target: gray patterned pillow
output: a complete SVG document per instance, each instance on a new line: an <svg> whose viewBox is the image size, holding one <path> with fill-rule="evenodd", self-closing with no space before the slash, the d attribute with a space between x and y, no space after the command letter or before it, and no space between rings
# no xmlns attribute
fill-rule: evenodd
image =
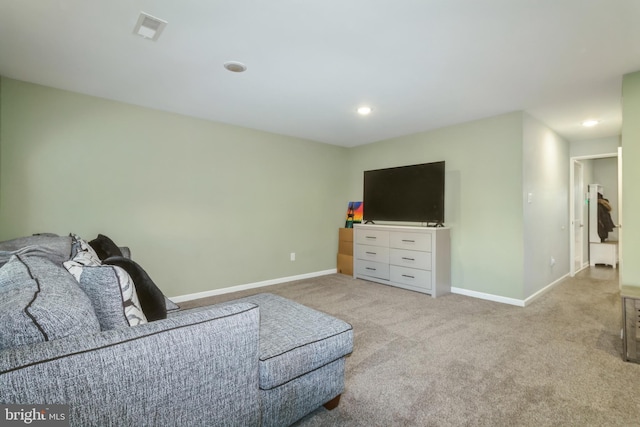
<svg viewBox="0 0 640 427"><path fill-rule="evenodd" d="M147 323L147 320L142 310L133 281L127 272L119 266L104 265L100 266L82 266L79 284L88 296L94 308L102 330L107 330L132 326Z"/></svg>
<svg viewBox="0 0 640 427"><path fill-rule="evenodd" d="M0 270L0 350L17 346L58 339L68 336L96 333L100 331L100 325L87 295L82 291L69 273L46 258L34 256L15 255Z"/></svg>
<svg viewBox="0 0 640 427"><path fill-rule="evenodd" d="M97 266L101 265L101 260L89 243L74 234L71 234L72 242L71 251L71 259L62 263L65 267L76 279L79 283L83 265L84 266Z"/></svg>
<svg viewBox="0 0 640 427"><path fill-rule="evenodd" d="M63 263L64 267L75 277L81 287L89 297L94 308L102 330L107 330L143 324L148 322L142 310L133 281L128 273L120 267L103 264L90 244L76 235L72 234L72 259Z"/></svg>

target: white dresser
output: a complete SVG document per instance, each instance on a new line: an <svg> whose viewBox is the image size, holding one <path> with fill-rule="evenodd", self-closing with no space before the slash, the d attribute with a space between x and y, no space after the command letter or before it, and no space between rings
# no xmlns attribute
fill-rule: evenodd
<svg viewBox="0 0 640 427"><path fill-rule="evenodd" d="M445 228L357 224L354 227L354 277L429 294L435 297L450 292L450 229Z"/></svg>

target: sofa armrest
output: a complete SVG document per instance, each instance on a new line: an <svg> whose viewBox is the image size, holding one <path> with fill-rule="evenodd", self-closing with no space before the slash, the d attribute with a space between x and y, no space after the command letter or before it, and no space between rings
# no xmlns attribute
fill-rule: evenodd
<svg viewBox="0 0 640 427"><path fill-rule="evenodd" d="M69 404L70 424L75 426L139 425L258 425L260 417L258 386L259 307L249 303L239 303L185 314L134 327L107 331L87 336L73 337L0 351L0 404Z"/></svg>

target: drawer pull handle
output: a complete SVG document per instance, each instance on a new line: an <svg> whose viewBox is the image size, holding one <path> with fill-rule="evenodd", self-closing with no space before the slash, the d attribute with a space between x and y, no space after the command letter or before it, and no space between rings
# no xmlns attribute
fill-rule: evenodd
<svg viewBox="0 0 640 427"><path fill-rule="evenodd" d="M368 267L364 268L367 270L376 271L376 268Z"/></svg>
<svg viewBox="0 0 640 427"><path fill-rule="evenodd" d="M365 251L366 254L371 255L375 255L378 253L372 252L367 251L366 253Z"/></svg>
<svg viewBox="0 0 640 427"><path fill-rule="evenodd" d="M402 257L403 260L414 261L416 260L414 258Z"/></svg>
<svg viewBox="0 0 640 427"><path fill-rule="evenodd" d="M376 236L365 236L366 239L376 239Z"/></svg>
<svg viewBox="0 0 640 427"><path fill-rule="evenodd" d="M415 279L415 277L413 276L403 274L402 277L413 279Z"/></svg>
<svg viewBox="0 0 640 427"><path fill-rule="evenodd" d="M411 243L415 243L415 240L403 239L402 242Z"/></svg>

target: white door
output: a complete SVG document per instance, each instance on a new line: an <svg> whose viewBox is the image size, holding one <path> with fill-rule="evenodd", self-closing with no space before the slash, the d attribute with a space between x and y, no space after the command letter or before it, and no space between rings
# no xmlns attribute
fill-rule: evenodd
<svg viewBox="0 0 640 427"><path fill-rule="evenodd" d="M573 216L572 220L573 232L573 261L571 271L572 276L576 273L581 270L584 262L584 224L585 197L582 162L574 161L573 188Z"/></svg>
<svg viewBox="0 0 640 427"><path fill-rule="evenodd" d="M617 222L618 228L618 248L619 286L622 287L623 263L623 253L622 248L623 244L622 215L623 190L622 173L622 147L618 147L618 215Z"/></svg>

